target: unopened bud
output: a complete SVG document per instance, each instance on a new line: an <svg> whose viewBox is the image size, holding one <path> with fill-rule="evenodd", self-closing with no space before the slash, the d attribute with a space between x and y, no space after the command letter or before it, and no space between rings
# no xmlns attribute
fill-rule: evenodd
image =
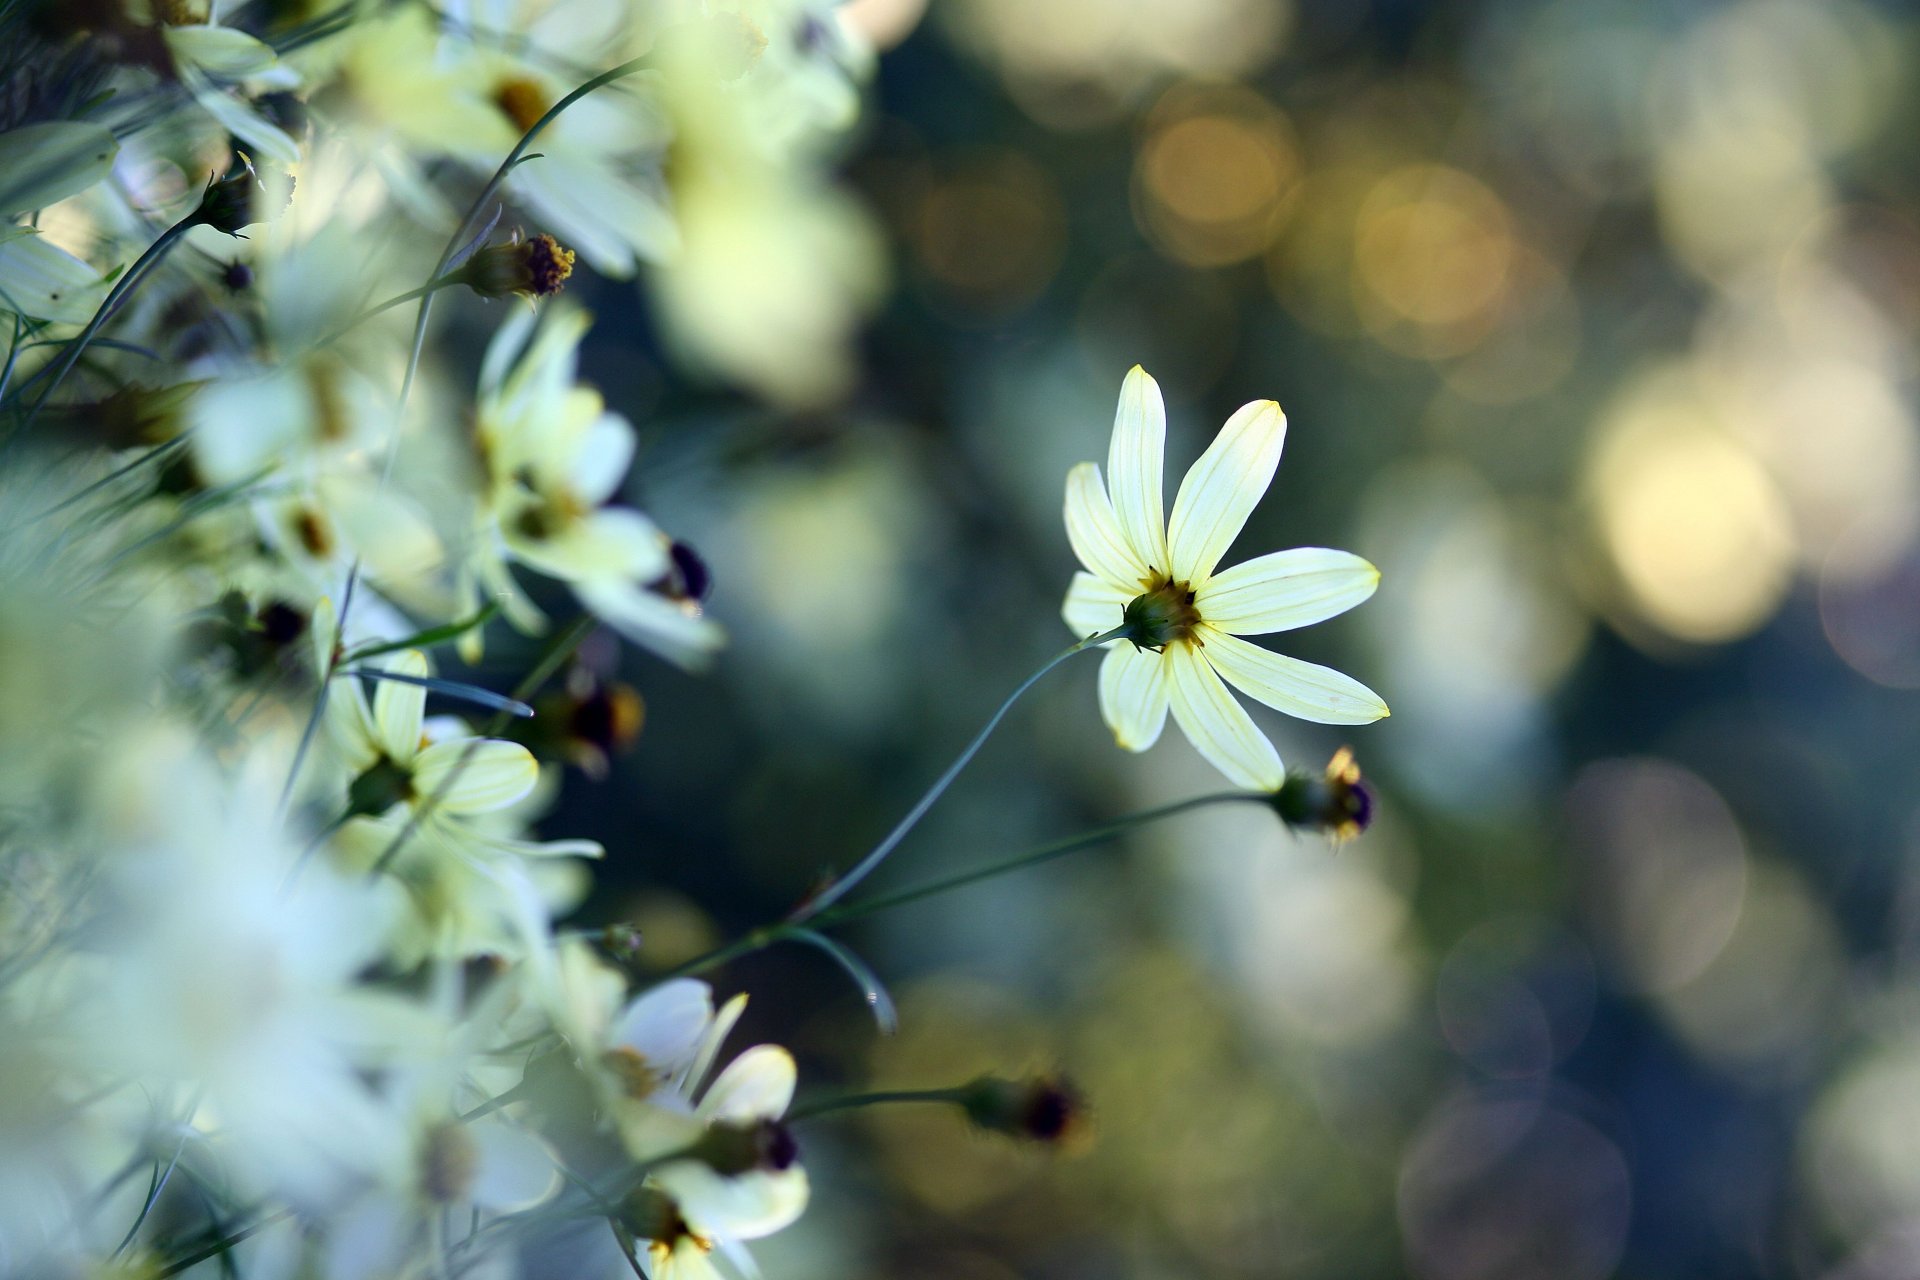
<svg viewBox="0 0 1920 1280"><path fill-rule="evenodd" d="M786 1126L772 1119L748 1124L715 1123L689 1153L689 1157L707 1165L723 1177L736 1177L752 1172L781 1172L797 1164L800 1154L798 1144Z"/></svg>
<svg viewBox="0 0 1920 1280"><path fill-rule="evenodd" d="M237 152L235 162L226 175L211 181L192 220L236 236L243 227L274 218L286 208L291 198L293 180L290 175L277 175L271 187L256 171L249 157Z"/></svg>
<svg viewBox="0 0 1920 1280"><path fill-rule="evenodd" d="M428 1134L421 1155L421 1189L431 1202L439 1204L454 1203L465 1199L473 1184L478 1168L480 1156L479 1150L464 1125L457 1123L439 1125Z"/></svg>
<svg viewBox="0 0 1920 1280"><path fill-rule="evenodd" d="M486 298L516 295L532 298L549 296L560 292L572 273L576 255L549 235L540 234L526 240L516 231L505 243L482 247L447 277L451 282L462 283Z"/></svg>
<svg viewBox="0 0 1920 1280"><path fill-rule="evenodd" d="M1047 1144L1060 1144L1085 1127L1086 1107L1077 1089L1061 1078L1043 1075L1019 1081L985 1075L963 1089L961 1103L972 1123L983 1129Z"/></svg>
<svg viewBox="0 0 1920 1280"><path fill-rule="evenodd" d="M1357 837L1371 824L1374 808L1372 795L1350 750L1344 747L1335 753L1323 774L1289 771L1272 801L1275 810L1290 827L1322 831L1338 841Z"/></svg>

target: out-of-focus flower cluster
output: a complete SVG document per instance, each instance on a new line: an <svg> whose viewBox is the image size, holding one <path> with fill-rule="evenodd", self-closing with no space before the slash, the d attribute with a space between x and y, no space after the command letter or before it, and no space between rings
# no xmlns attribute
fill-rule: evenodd
<svg viewBox="0 0 1920 1280"><path fill-rule="evenodd" d="M207 0L53 0L0 7L0 735L0 1275L506 1276L529 1233L591 1224L602 1265L692 1277L800 1215L808 1182L781 1120L794 1089L794 1060L781 1048L724 1049L746 997L719 1006L700 980L632 987L620 950L557 935L552 921L582 900L598 843L533 835L566 761L597 768L639 725L637 695L580 667L540 699L539 730L505 737L523 701L446 674L508 628L547 646L521 695L533 699L595 622L680 665L697 668L721 646L700 558L625 501L636 428L575 374L588 315L554 296L578 269L641 281L663 341L692 375L734 382L780 405L811 406L846 389L852 328L877 297L881 261L864 213L834 185L828 162L856 113L870 51L829 6L798 0L649 4L612 0L208 4ZM441 290L489 297L497 332L475 376L435 358L428 307ZM579 621L556 626L535 597L576 600Z"/></svg>

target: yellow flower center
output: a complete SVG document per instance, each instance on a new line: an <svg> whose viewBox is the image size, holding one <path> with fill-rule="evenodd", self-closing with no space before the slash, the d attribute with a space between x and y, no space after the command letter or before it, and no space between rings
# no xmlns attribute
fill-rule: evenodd
<svg viewBox="0 0 1920 1280"><path fill-rule="evenodd" d="M528 132L549 110L551 105L544 90L533 80L523 77L512 77L502 82L496 87L493 102L522 135Z"/></svg>

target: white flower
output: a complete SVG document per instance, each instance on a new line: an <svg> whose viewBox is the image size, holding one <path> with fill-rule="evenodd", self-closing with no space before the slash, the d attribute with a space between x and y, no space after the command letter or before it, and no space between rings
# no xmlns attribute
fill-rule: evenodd
<svg viewBox="0 0 1920 1280"><path fill-rule="evenodd" d="M373 816L383 815L396 804L404 804L430 824L436 814L454 816L483 813L513 805L535 786L539 767L525 746L501 740L450 737L431 742L423 731L426 688L406 681L426 678L429 669L424 655L410 650L396 656L386 669L401 680L380 680L370 703L353 676L337 676L327 704L328 723L345 764L356 774L355 788L375 807L363 810Z"/></svg>
<svg viewBox="0 0 1920 1280"><path fill-rule="evenodd" d="M1277 752L1225 687L1229 684L1270 707L1302 719L1327 724L1366 724L1389 714L1376 693L1341 672L1270 652L1239 637L1294 629L1337 615L1369 598L1378 583L1378 570L1353 554L1315 547L1273 552L1216 573L1216 567L1270 483L1282 452L1286 418L1274 401L1251 402L1235 413L1182 481L1169 519L1163 518L1164 407L1157 384L1137 365L1123 383L1105 482L1096 463L1081 463L1069 473L1064 510L1069 538L1086 571L1074 574L1062 615L1075 633L1085 638L1133 621L1141 628L1131 644L1111 644L1098 681L1101 710L1121 747L1142 752L1158 740L1168 709L1200 753L1238 785L1272 791L1285 777Z"/></svg>
<svg viewBox="0 0 1920 1280"><path fill-rule="evenodd" d="M511 560L568 583L584 606L630 639L684 665L697 666L724 643L723 632L703 615L698 601L655 588L672 580L671 542L643 513L611 503L629 470L635 446L633 426L608 408L597 391L574 381L578 345L591 319L577 310L554 309L536 333L534 315L525 312L504 324L489 348L481 373L476 432L489 474L480 541L469 558L473 584L499 602L507 618L523 630L536 630L544 620L514 584L506 566Z"/></svg>

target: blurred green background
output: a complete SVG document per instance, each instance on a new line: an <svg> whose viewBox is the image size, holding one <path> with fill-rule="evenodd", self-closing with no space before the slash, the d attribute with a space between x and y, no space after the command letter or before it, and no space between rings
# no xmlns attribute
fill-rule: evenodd
<svg viewBox="0 0 1920 1280"><path fill-rule="evenodd" d="M585 368L647 437L633 496L708 558L733 645L716 676L695 681L638 658L626 670L649 704L646 731L606 785L570 780L559 830L607 842L606 889L582 918L636 920L661 966L771 917L886 831L1011 687L1069 640L1057 611L1073 562L1058 515L1067 467L1104 454L1121 375L1139 361L1166 389L1174 477L1243 401L1278 398L1292 423L1278 479L1231 558L1298 544L1351 548L1384 570L1372 603L1274 646L1351 672L1388 698L1392 720L1344 732L1253 711L1291 764L1313 768L1350 743L1379 792L1376 828L1338 851L1252 813L1206 811L1068 861L903 910L844 934L894 986L905 1027L888 1040L826 957L793 949L734 964L718 983L755 990L748 1031L793 1044L816 1091L951 1084L981 1069L1061 1068L1094 1102L1093 1141L1061 1155L974 1135L946 1112L887 1109L805 1125L815 1208L759 1254L770 1276L976 1280L1183 1277L1908 1277L1920 1273L1920 883L1914 877L1920 614L1913 339L1920 310L1915 17L1907 6L1840 1L990 0L860 0L859 20L891 40L845 169L888 231L896 275L853 402L815 417L781 418L667 374L624 288L578 288L601 316ZM1137 758L1111 745L1086 659L1043 683L882 875L900 885L1217 785L1177 733Z"/></svg>

